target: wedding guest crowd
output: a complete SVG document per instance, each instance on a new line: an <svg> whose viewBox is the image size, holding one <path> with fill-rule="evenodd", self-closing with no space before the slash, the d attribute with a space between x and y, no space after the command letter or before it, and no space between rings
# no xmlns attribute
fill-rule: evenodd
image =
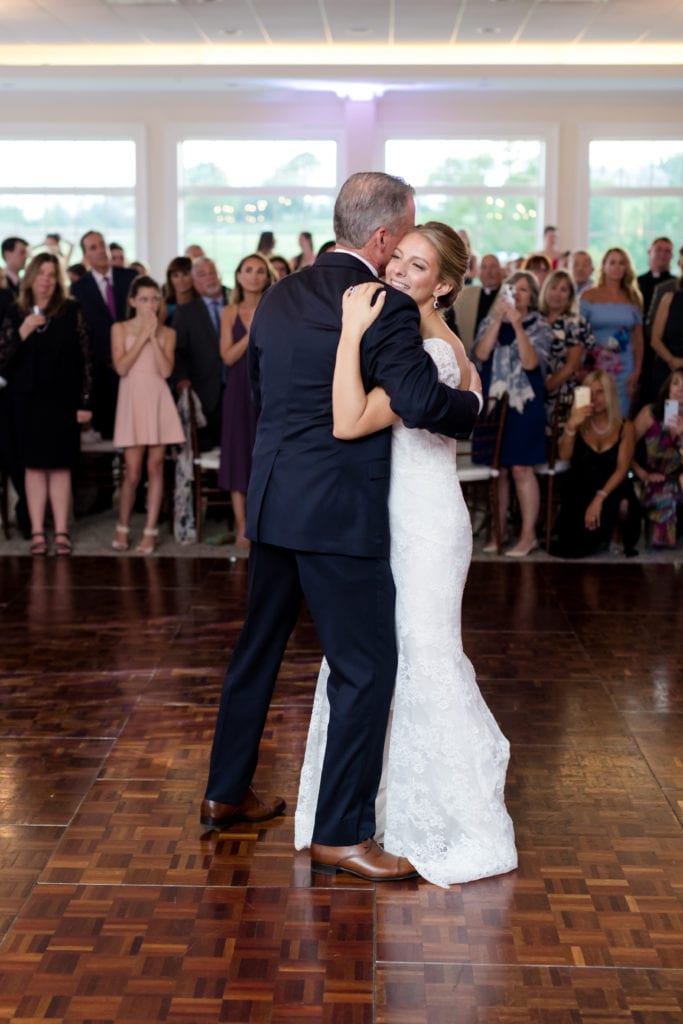
<svg viewBox="0 0 683 1024"><path fill-rule="evenodd" d="M310 231L298 233L299 252L291 258L278 254L275 232L263 230L252 253L238 262L233 288L224 287L216 262L196 243L168 262L161 291L141 261L128 261L123 247L93 228L80 238L82 262L67 266L59 235L50 232L36 247L44 261L38 263L27 240L17 235L2 240L4 278L0 282L0 384L1 465L11 476L18 498L14 517L35 555L48 551L44 511L51 500L57 553L68 554L71 474L77 463L79 422L91 421L95 436L123 448L126 468L119 498L119 518L112 547L127 551L132 508L146 513L145 533L136 550L150 554L156 546L165 447L188 442L166 405L188 388L197 398L204 425L199 432L200 450L220 449L219 485L229 494L236 545L249 550L244 528L255 415L250 399L246 355L251 319L263 292L284 277L310 266L333 241L316 248ZM618 541L633 553L641 509L648 545L670 547L680 534L682 474L680 470L683 399L683 247L679 254L680 278L671 272L674 243L660 235L648 247L648 269L637 277L629 252L612 245L595 265L588 250L560 251L558 228L547 225L542 249L504 263L495 252L479 256L470 244L470 281L445 316L481 369L486 393L510 397L498 481L503 536L511 534L507 557L525 557L538 547L537 525L541 496L535 467L545 462L550 449L570 463L552 551L578 557ZM67 428L60 428L59 453L36 455L36 423L58 413L47 403L34 423L29 423L28 389L44 385L45 368L63 350L66 354L59 374L69 376ZM164 411L164 430L139 433L129 400L131 388L152 377ZM104 479L93 511L112 507L113 484ZM590 389L590 402L577 408L572 399L579 383ZM54 275L50 295L31 302L34 290ZM599 475L606 497L588 493ZM125 413L116 400L121 386L127 403ZM586 525L598 505L598 528Z"/></svg>

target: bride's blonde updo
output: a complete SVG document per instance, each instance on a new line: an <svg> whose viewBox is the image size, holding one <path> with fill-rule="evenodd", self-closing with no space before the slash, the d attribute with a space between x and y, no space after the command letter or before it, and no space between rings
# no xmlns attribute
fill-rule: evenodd
<svg viewBox="0 0 683 1024"><path fill-rule="evenodd" d="M415 227L414 232L426 239L436 251L439 267L439 273L444 282L451 285L451 289L436 300L438 304L437 308L445 310L451 306L464 286L464 279L469 267L470 253L469 247L458 233L446 223L431 221Z"/></svg>

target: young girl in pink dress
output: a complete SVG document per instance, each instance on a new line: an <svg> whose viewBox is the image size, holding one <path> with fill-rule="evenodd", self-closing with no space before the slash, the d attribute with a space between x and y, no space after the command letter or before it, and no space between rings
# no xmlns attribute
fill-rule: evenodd
<svg viewBox="0 0 683 1024"><path fill-rule="evenodd" d="M114 551L125 551L129 548L130 519L141 474L144 454L147 447L147 517L142 539L136 549L139 554L152 554L156 548L157 526L163 493L163 469L165 445L184 443L185 438L172 396L166 381L173 369L176 336L173 330L160 324L158 318L161 299L160 289L152 278L142 275L134 280L129 295L129 319L112 325L112 363L120 377L113 442L116 447L124 449L125 471L120 494L119 518L112 544Z"/></svg>

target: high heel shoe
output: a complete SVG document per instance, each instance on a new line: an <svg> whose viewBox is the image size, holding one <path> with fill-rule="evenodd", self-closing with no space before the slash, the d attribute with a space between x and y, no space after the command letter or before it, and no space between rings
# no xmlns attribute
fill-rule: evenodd
<svg viewBox="0 0 683 1024"><path fill-rule="evenodd" d="M504 553L506 557L515 558L524 558L539 547L539 543L537 539L535 539L529 544L522 547L519 543L514 547L508 550Z"/></svg>
<svg viewBox="0 0 683 1024"><path fill-rule="evenodd" d="M136 553L145 555L149 555L153 554L156 548L156 539L159 533L158 528L145 528L143 531L143 540L136 546ZM144 538L151 538L151 546L144 544Z"/></svg>
<svg viewBox="0 0 683 1024"><path fill-rule="evenodd" d="M112 550L123 552L128 550L130 541L129 542L130 527L122 524L117 524L114 538L111 543ZM120 540L118 536L120 534L125 534L125 540Z"/></svg>

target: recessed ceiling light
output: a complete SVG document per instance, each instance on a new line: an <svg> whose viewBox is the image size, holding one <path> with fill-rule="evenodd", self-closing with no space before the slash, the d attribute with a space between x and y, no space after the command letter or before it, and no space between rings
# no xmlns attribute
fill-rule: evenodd
<svg viewBox="0 0 683 1024"><path fill-rule="evenodd" d="M365 36L370 35L371 31L370 27L364 26L352 26L347 29L347 31L350 35L359 36Z"/></svg>
<svg viewBox="0 0 683 1024"><path fill-rule="evenodd" d="M499 34L501 30L499 27L486 26L482 26L477 28L477 33L484 35L490 35Z"/></svg>
<svg viewBox="0 0 683 1024"><path fill-rule="evenodd" d="M219 30L219 34L228 37L235 38L243 35L243 30L240 28L223 28Z"/></svg>

